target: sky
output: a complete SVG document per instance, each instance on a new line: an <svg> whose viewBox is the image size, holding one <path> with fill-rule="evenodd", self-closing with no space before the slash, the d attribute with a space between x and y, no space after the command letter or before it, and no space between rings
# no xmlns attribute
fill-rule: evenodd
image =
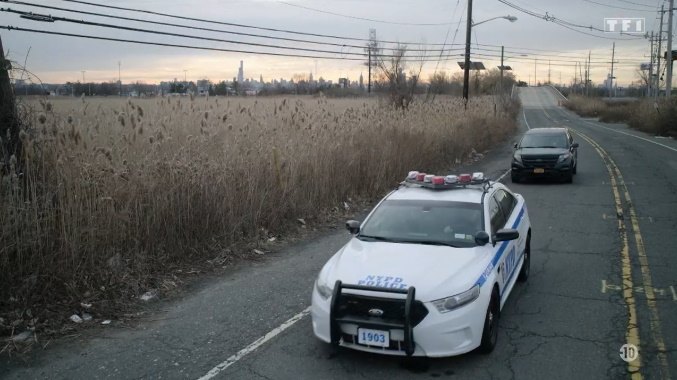
<svg viewBox="0 0 677 380"><path fill-rule="evenodd" d="M86 39L13 30L0 30L3 46L8 58L23 65L44 83L61 83L70 81L111 81L136 82L157 83L161 81L209 79L214 82L236 78L240 60L244 61L245 78L270 80L308 74L337 82L339 76L357 80L360 75L368 76L362 47L373 27L377 40L403 43L411 50L426 50L409 54L427 57L423 67L423 79L438 70L451 74L462 72L456 62L462 61L468 0L133 0L87 0L92 3L164 13L195 19L298 32L290 33L164 17L157 15L105 8L64 0L24 0L25 4L39 5L240 33L258 34L266 37L259 37L174 27L74 13L2 1L2 8L143 29L230 41L210 41L116 29L58 21L49 23L23 19L17 14L0 11L0 25L64 33L235 50L299 54L330 58L297 58L234 52L210 51ZM572 83L578 63L584 63L589 51L591 55L591 79L599 85L611 70L612 44L616 42L614 71L619 87L640 79L637 73L640 63L649 62L650 41L641 35L624 35L574 27L568 28L522 12L498 0L474 0L471 61L482 61L488 69L500 65L500 46L505 46L504 59L518 79L532 83L549 79L555 83ZM645 31L658 33L658 10L665 0L508 0L511 4L538 15L547 15L572 24L604 29L604 18L645 18ZM328 51L315 52L247 45L253 43ZM509 15L518 17L514 23L500 17ZM282 40L269 37L298 39L315 43ZM384 48L393 48L395 43L383 43ZM450 49L440 60L440 51Z"/></svg>

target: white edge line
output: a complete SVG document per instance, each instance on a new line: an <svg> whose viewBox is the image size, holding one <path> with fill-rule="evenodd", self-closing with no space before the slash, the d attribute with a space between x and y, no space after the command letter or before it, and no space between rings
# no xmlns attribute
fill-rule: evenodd
<svg viewBox="0 0 677 380"><path fill-rule="evenodd" d="M657 142L653 141L649 139L632 134L625 132L619 131L614 129L590 122L582 118L581 119L581 120L590 125L608 130L617 133L625 135L639 139L668 149L677 152L677 149Z"/></svg>
<svg viewBox="0 0 677 380"><path fill-rule="evenodd" d="M523 117L526 125L529 130L531 129L526 117L524 109L523 110Z"/></svg>
<svg viewBox="0 0 677 380"><path fill-rule="evenodd" d="M213 378L226 369L240 360L253 351L290 327L310 313L311 307L308 307L285 322L278 327L272 330L246 347L230 357L212 369L206 374L197 380L208 380Z"/></svg>
<svg viewBox="0 0 677 380"><path fill-rule="evenodd" d="M505 176L511 172L511 169L509 169L499 177L498 178L496 181L496 182L500 182Z"/></svg>

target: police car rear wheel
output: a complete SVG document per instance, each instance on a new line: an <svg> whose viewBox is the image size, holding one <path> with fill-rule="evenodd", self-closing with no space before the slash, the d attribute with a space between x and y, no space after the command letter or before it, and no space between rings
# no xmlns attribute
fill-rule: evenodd
<svg viewBox="0 0 677 380"><path fill-rule="evenodd" d="M498 293L495 288L492 293L490 302L487 311L484 324L481 343L478 349L480 353L488 354L488 353L492 352L496 345L498 336L499 314L500 311Z"/></svg>
<svg viewBox="0 0 677 380"><path fill-rule="evenodd" d="M518 276L518 281L523 282L527 281L530 271L530 256L531 258L530 249L530 232L527 238L526 245L525 249L523 262L522 267Z"/></svg>

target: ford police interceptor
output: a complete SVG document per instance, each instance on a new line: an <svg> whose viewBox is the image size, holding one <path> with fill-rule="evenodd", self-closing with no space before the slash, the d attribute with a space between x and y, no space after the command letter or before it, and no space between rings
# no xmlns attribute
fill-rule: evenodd
<svg viewBox="0 0 677 380"><path fill-rule="evenodd" d="M529 275L531 227L524 199L500 183L486 180L482 173L442 176L411 172L399 188L389 194L374 208L363 222L350 221L345 225L354 236L322 268L314 286L311 311L314 334L321 340L331 344L369 352L395 355L441 357L465 353L476 349L485 353L491 352L496 345L500 312L517 281L525 281Z"/></svg>

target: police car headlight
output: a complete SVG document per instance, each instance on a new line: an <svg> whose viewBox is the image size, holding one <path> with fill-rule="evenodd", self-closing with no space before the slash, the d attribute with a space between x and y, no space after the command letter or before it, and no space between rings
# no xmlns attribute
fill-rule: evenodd
<svg viewBox="0 0 677 380"><path fill-rule="evenodd" d="M453 310L471 302L478 298L480 293L480 285L475 285L474 287L462 293L449 297L437 300L432 302L435 307L437 308L440 313L445 313Z"/></svg>
<svg viewBox="0 0 677 380"><path fill-rule="evenodd" d="M322 299L326 300L332 295L333 289L324 281L323 281L321 277L318 277L315 283L315 287Z"/></svg>
<svg viewBox="0 0 677 380"><path fill-rule="evenodd" d="M567 153L560 155L557 162L560 163L562 163L569 160L571 157L571 153L567 152Z"/></svg>

